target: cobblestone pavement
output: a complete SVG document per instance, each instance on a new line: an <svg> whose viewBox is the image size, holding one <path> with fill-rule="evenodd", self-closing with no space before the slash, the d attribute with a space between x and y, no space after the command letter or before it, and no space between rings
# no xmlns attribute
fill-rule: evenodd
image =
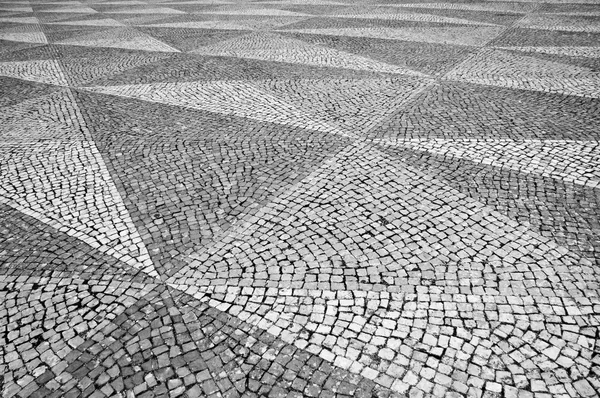
<svg viewBox="0 0 600 398"><path fill-rule="evenodd" d="M600 2L596 0L449 0L29 0L0 0L0 397L16 397L469 397L504 398L599 397L600 387Z"/></svg>

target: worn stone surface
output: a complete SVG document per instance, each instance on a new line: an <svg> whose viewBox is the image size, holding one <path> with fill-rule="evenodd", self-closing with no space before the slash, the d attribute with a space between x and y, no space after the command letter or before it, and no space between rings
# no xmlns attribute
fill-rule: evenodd
<svg viewBox="0 0 600 398"><path fill-rule="evenodd" d="M499 1L353 0L195 1L159 0L5 1L0 3L0 397L487 397L599 397L600 385L600 8L595 0Z"/></svg>

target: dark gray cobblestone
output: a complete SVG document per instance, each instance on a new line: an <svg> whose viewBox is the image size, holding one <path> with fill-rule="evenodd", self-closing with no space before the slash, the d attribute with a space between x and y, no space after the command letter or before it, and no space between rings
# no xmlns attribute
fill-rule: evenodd
<svg viewBox="0 0 600 398"><path fill-rule="evenodd" d="M84 0L80 1L4 0L0 8L0 398L152 397L591 398L600 396L600 5L593 0L500 1L360 0Z"/></svg>

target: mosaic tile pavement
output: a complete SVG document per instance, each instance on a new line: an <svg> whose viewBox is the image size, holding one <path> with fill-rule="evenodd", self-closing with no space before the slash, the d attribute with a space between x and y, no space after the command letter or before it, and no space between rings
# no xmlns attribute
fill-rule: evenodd
<svg viewBox="0 0 600 398"><path fill-rule="evenodd" d="M599 397L600 388L600 4L597 0L439 1L426 0L0 0L0 397L473 397L500 398Z"/></svg>

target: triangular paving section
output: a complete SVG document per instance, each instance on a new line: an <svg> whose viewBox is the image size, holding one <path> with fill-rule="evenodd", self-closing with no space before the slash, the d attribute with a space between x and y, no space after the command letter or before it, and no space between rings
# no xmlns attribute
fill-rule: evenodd
<svg viewBox="0 0 600 398"><path fill-rule="evenodd" d="M529 386L523 374L534 369L558 380L552 386L571 390L577 396L576 389L588 396L591 389L585 378L593 379L595 370L591 361L574 362L573 355L591 355L597 333L592 302L585 297L563 296L550 306L547 298L540 294L522 297L510 293L498 295L482 292L490 289L477 282L477 276L494 270L490 266L472 269L448 269L444 276L454 292L478 289L478 294L440 294L436 287L420 286L418 293L403 293L261 288L237 288L217 287L208 289L187 287L187 291L220 311L226 311L249 324L260 328L290 344L317 355L336 366L385 386L400 394L421 395L426 380L434 378L445 383L436 388L436 396L463 396L465 389L461 384L450 382L451 376L443 367L427 366L433 364L454 364L455 347L466 346L470 352L460 360L468 369L476 366L483 374L498 371L498 362L518 371L516 376L506 376L506 380L514 380L514 384L503 388L512 393L527 392ZM574 322L570 324L561 321L558 308L570 311ZM453 319L448 325L440 326L440 319ZM538 289L548 294L551 290L546 287ZM420 368L429 368L428 372L414 371ZM569 330L571 334L562 334L561 328ZM430 296L442 299L431 301ZM482 309L483 302L490 308ZM431 272L429 278L436 278Z"/></svg>
<svg viewBox="0 0 600 398"><path fill-rule="evenodd" d="M253 216L245 219L219 241L184 260L190 263L167 281L171 283L193 286L217 286L338 290L395 291L406 285L421 286L430 271L448 266L463 268L492 265L499 274L508 273L518 265L526 267L532 261L545 268L575 269L581 259L558 245L434 179L374 149L357 145L341 152L290 190L274 199ZM567 292L567 287L553 282L553 290Z"/></svg>
<svg viewBox="0 0 600 398"><path fill-rule="evenodd" d="M243 18L219 20L215 20L168 22L146 25L150 27L196 29L230 30L252 30L271 29L298 22L306 18L295 18L291 17L279 18L274 18Z"/></svg>
<svg viewBox="0 0 600 398"><path fill-rule="evenodd" d="M4 76L42 83L55 85L66 86L67 82L65 77L61 69L58 61L54 60L35 60L31 61L0 62L0 76Z"/></svg>
<svg viewBox="0 0 600 398"><path fill-rule="evenodd" d="M131 220L94 144L84 141L51 141L17 145L3 144L0 148L2 160L2 186L0 190L0 201L57 229L82 240L98 250L114 256L132 266L140 268L151 275L156 275L146 250Z"/></svg>
<svg viewBox="0 0 600 398"><path fill-rule="evenodd" d="M581 17L555 14L533 14L519 20L516 26L531 29L550 30L576 32L595 33L600 33L600 25L595 21L585 17Z"/></svg>
<svg viewBox="0 0 600 398"><path fill-rule="evenodd" d="M28 278L41 278L80 277L90 279L101 279L109 275L119 280L141 282L152 281L147 275L113 257L99 251L80 240L46 224L7 205L0 203L0 236L7 249L0 252L0 281L6 282L12 280L24 281Z"/></svg>
<svg viewBox="0 0 600 398"><path fill-rule="evenodd" d="M19 42L34 43L47 44L48 42L46 37L39 27L39 25L25 25L9 28L4 28L0 29L0 40L15 41Z"/></svg>
<svg viewBox="0 0 600 398"><path fill-rule="evenodd" d="M476 11L490 12L513 13L527 13L532 11L536 8L534 5L509 2L503 2L495 3L491 2L469 3L424 3L387 4L386 6L400 7L405 8L419 8L434 9L453 10Z"/></svg>
<svg viewBox="0 0 600 398"><path fill-rule="evenodd" d="M17 5L13 6L9 5L0 5L0 12L11 11L22 13L25 12L33 12L32 8L30 6L22 5Z"/></svg>
<svg viewBox="0 0 600 398"><path fill-rule="evenodd" d="M371 59L329 48L309 44L300 40L279 36L274 34L256 33L251 35L236 38L210 46L203 47L192 52L193 53L216 56L237 57L298 64L304 64L323 67L368 70L376 72L422 76L426 75L408 69L376 61Z"/></svg>
<svg viewBox="0 0 600 398"><path fill-rule="evenodd" d="M103 49L97 52L98 48L91 48L85 53L83 52L77 53L81 56L73 57L61 57L60 62L66 79L70 85L75 86L87 84L99 79L108 78L111 76L122 74L128 70L151 64L169 57L171 53L156 52L132 53L115 49L115 51Z"/></svg>
<svg viewBox="0 0 600 398"><path fill-rule="evenodd" d="M301 34L290 31L279 33L311 44L357 55L377 61L410 69L434 76L440 76L445 74L477 49L476 47L457 45L397 40L389 40L363 37L333 36L309 34Z"/></svg>
<svg viewBox="0 0 600 398"><path fill-rule="evenodd" d="M10 53L17 53L16 57L19 57L21 51L24 50L31 49L37 47L41 47L45 44L37 43L32 43L12 41L7 41L0 39L0 59L4 61L5 60L11 60L15 55Z"/></svg>
<svg viewBox="0 0 600 398"><path fill-rule="evenodd" d="M241 23L234 21L220 21L216 20L214 21L197 21L175 22L162 23L145 25L145 26L157 28L167 28L190 29L213 29L220 30L218 29L227 30L250 30L249 26L245 26Z"/></svg>
<svg viewBox="0 0 600 398"><path fill-rule="evenodd" d="M600 144L596 141L538 140L505 140L491 139L483 140L431 139L429 140L410 140L396 143L397 145L415 150L424 151L443 156L469 160L502 168L508 168L522 173L539 175L590 187L600 186Z"/></svg>
<svg viewBox="0 0 600 398"><path fill-rule="evenodd" d="M142 8L126 8L111 10L107 10L103 12L106 14L155 14L159 15L168 14L186 14L185 12L176 9L165 7L144 7Z"/></svg>
<svg viewBox="0 0 600 398"><path fill-rule="evenodd" d="M502 168L465 159L447 158L442 155L397 147L381 146L381 150L418 169L443 181L453 188L494 209L505 216L522 224L527 224L539 234L552 237L556 242L577 254L600 263L600 229L595 222L600 216L600 198L595 189L571 183L565 183L535 174L523 174L511 169ZM539 186L552 187L551 189L540 190ZM506 189L504 184L514 188ZM497 181L503 181L502 186Z"/></svg>
<svg viewBox="0 0 600 398"><path fill-rule="evenodd" d="M445 79L479 84L564 94L595 98L600 98L600 73L589 68L582 67L544 60L537 58L494 49L484 49L471 56L460 65L445 75Z"/></svg>
<svg viewBox="0 0 600 398"><path fill-rule="evenodd" d="M86 26L96 26L119 27L127 26L126 25L118 21L111 18L105 18L101 19L92 19L72 21L73 20L57 22L53 22L50 24L63 25Z"/></svg>
<svg viewBox="0 0 600 398"><path fill-rule="evenodd" d="M285 10L278 9L256 8L250 9L227 10L213 11L207 11L199 12L196 14L207 15L241 15L264 16L292 17L312 17L313 15L301 13Z"/></svg>
<svg viewBox="0 0 600 398"><path fill-rule="evenodd" d="M57 42L56 44L96 47L101 47L118 48L143 51L174 52L179 52L179 50L168 45L148 35L131 28L122 28L120 29L115 29L92 34L84 37L78 37Z"/></svg>
<svg viewBox="0 0 600 398"><path fill-rule="evenodd" d="M4 374L6 382L2 392L8 396L29 396L44 382L63 372L68 359L76 353L75 349L89 339L95 333L95 329L102 329L108 325L127 308L154 287L151 279L114 276L108 279L112 275L108 266L101 277L92 277L88 274L63 276L59 280L48 277L13 277L3 278L0 282L0 312L8 315L0 321L0 334L4 334L3 351L0 355L1 363L10 363Z"/></svg>
<svg viewBox="0 0 600 398"><path fill-rule="evenodd" d="M0 76L0 86L4 87L11 92L11 95L0 98L0 110L6 114L0 116L0 119L5 120L6 118L10 118L13 111L12 106L24 101L45 95L61 89L61 87L39 83L8 77ZM4 107L8 107L5 112Z"/></svg>
<svg viewBox="0 0 600 398"><path fill-rule="evenodd" d="M442 138L451 140L464 139L536 139L595 140L597 136L596 125L600 124L600 114L596 99L532 91L477 85L467 83L446 81L437 83L428 90L417 96L411 104L385 120L373 133L378 137L397 142L413 139L425 139ZM532 118L532 115L544 115L544 118ZM554 110L549 114L548 109Z"/></svg>
<svg viewBox="0 0 600 398"><path fill-rule="evenodd" d="M469 20L465 19L448 17L422 13L416 13L404 12L392 13L388 12L386 13L374 11L375 12L367 12L355 13L341 14L327 15L327 17L334 18L374 19L396 21L408 21L432 23L457 24L460 25L482 25L495 26L496 24L489 23Z"/></svg>
<svg viewBox="0 0 600 398"><path fill-rule="evenodd" d="M241 117L245 117L265 122L296 126L317 131L345 134L341 130L322 122L316 121L292 105L257 88L252 82L238 81L213 81L209 82L171 83L161 83L137 85L129 85L105 87L88 87L84 89L92 92L132 98L141 100Z"/></svg>
<svg viewBox="0 0 600 398"><path fill-rule="evenodd" d="M213 45L249 33L250 29L248 26L243 29L228 29L225 25L223 28L207 29L200 31L194 28L164 27L148 25L138 25L136 29L188 54L188 52L196 49L202 46ZM201 64L196 67L203 67ZM229 26L229 28L234 28L234 26ZM193 59L193 56L187 59ZM159 21L164 23L164 20Z"/></svg>
<svg viewBox="0 0 600 398"><path fill-rule="evenodd" d="M298 80L276 80L256 81L251 83L263 90L268 92L312 116L313 119L322 121L330 125L336 125L353 135L361 135L378 124L382 119L405 103L417 93L426 88L432 81L428 79L421 79L410 77L396 77L384 79L362 79Z"/></svg>
<svg viewBox="0 0 600 398"><path fill-rule="evenodd" d="M81 5L76 7L61 7L49 9L39 10L35 11L38 13L62 13L66 14L69 13L78 14L95 14L99 12L94 9L86 6Z"/></svg>
<svg viewBox="0 0 600 398"><path fill-rule="evenodd" d="M368 38L391 40L397 40L445 44L469 46L483 46L498 36L505 29L502 27L409 27L399 28L377 27L367 27L363 28L340 28L308 29L286 30L289 32L296 33L320 35L341 36Z"/></svg>
<svg viewBox="0 0 600 398"><path fill-rule="evenodd" d="M72 107L72 98L67 89L60 89L49 94L25 100L9 107L3 108L0 117L0 123L3 127L0 133L0 140L4 143L27 143L48 140L68 141L85 139L82 132L84 127L80 121L81 116Z"/></svg>
<svg viewBox="0 0 600 398"><path fill-rule="evenodd" d="M412 13L425 13L436 17L447 18L452 18L465 21L469 21L482 24L483 25L487 24L507 27L513 25L525 16L523 13L506 12L499 11L493 12L484 12L471 10L449 9L444 9L430 8L426 9L422 8L402 8L401 11Z"/></svg>
<svg viewBox="0 0 600 398"><path fill-rule="evenodd" d="M213 247L196 255L194 261L168 282L220 310L235 316L345 369L405 394L424 376L412 372L409 359L417 350L422 363L435 359L446 362L453 354L432 342L440 334L439 317L424 310L434 308L422 302L423 296L447 294L445 302L455 303L452 293L467 294L477 302L485 297L490 302L499 304L530 297L538 298L550 291L583 302L599 279L590 262L567 251L562 247L426 175L379 152L359 145L338 155L292 190L279 197ZM514 324L514 319L503 315L504 307L495 307L489 323L479 323L477 337L459 322L443 331L484 347L486 351L464 359L491 368L495 365L479 362L490 355L489 349L497 342L491 335L499 324ZM510 276L537 271L540 266L544 271L532 286ZM454 317L469 324L480 316L470 312L450 310ZM488 272L499 274L499 280L485 283L481 278ZM583 314L578 322L589 323L592 317ZM344 336L345 344L335 344L339 336ZM535 334L530 342L545 339ZM539 318L541 312L537 310L531 319ZM437 243L441 234L448 241ZM590 366L584 366L585 375L590 372ZM553 352L543 354L552 359Z"/></svg>
<svg viewBox="0 0 600 398"><path fill-rule="evenodd" d="M255 120L122 98L118 98L82 92L79 96L82 103L95 104L84 111L89 119L98 121L90 130L113 176L127 208L142 237L159 272L167 271L179 265L178 257L194 248L205 245L244 214L256 210L262 203L314 169L332 153L348 143L348 139L337 135L268 123L260 123ZM170 235L169 241L165 243L164 234Z"/></svg>
<svg viewBox="0 0 600 398"><path fill-rule="evenodd" d="M65 51L70 51L64 48L69 45L58 44L65 41L76 40L90 36L101 34L115 27L107 26L99 26L87 25L89 26L75 25L49 24L43 24L42 26L48 40L52 45L53 43L52 49L60 54L59 59L65 58ZM118 49L115 47L102 47L78 46L70 50L71 57L77 57L76 53L79 51L85 53L87 49L98 49L101 51L107 48L111 48ZM125 51L129 49L121 49Z"/></svg>
<svg viewBox="0 0 600 398"><path fill-rule="evenodd" d="M39 20L35 17L2 17L1 19L0 17L0 22L11 23L31 24L35 24L39 23Z"/></svg>
<svg viewBox="0 0 600 398"><path fill-rule="evenodd" d="M494 47L500 50L516 51L547 54L575 57L596 58L600 58L600 47L587 47L583 46L575 47L551 46L528 46L518 47Z"/></svg>
<svg viewBox="0 0 600 398"><path fill-rule="evenodd" d="M91 246L151 275L156 275L147 251L136 230L100 154L93 143L86 141L87 130L77 107L73 107L74 99L68 90L61 91L16 105L14 111L25 115L16 118L26 123L16 124L9 119L5 121L9 128L0 148L1 170L0 201L63 232L82 240ZM68 114L62 109L69 109ZM33 116L26 116L30 112Z"/></svg>
<svg viewBox="0 0 600 398"><path fill-rule="evenodd" d="M109 325L82 344L76 355L71 356L63 374L48 380L36 392L42 394L82 394L85 390L83 384L86 377L99 387L117 394L131 395L133 391L145 390L149 393L159 393L167 381L172 388L170 392L195 397L215 395L240 396L252 393L263 396L311 394L315 391L311 376L316 372L324 375L328 382L318 387L319 391L334 393L340 390L367 396L389 393L388 389L376 386L370 381L325 363L317 356L296 348L269 334L187 295L172 289L157 289L140 299ZM121 349L113 345L102 344L106 341L119 340L125 344ZM295 361L288 368L284 367L291 360ZM88 369L90 376L85 374Z"/></svg>

